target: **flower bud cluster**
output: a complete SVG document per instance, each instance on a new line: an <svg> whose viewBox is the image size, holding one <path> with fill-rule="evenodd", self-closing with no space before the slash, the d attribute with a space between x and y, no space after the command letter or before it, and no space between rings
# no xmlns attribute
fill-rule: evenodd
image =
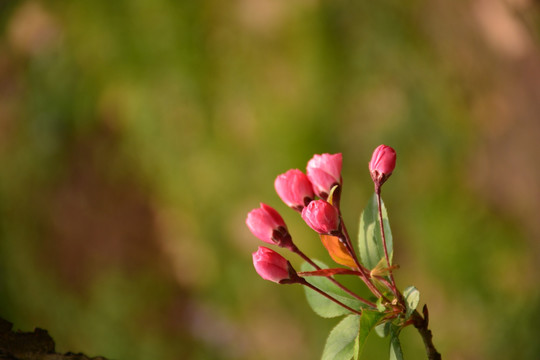
<svg viewBox="0 0 540 360"><path fill-rule="evenodd" d="M340 237L341 233L341 218L339 208L339 197L341 193L342 181L342 153L332 154L315 154L308 162L305 173L298 169L292 169L277 176L274 183L275 189L278 195L285 204L299 213L308 226L321 235L330 235ZM294 245L292 238L282 217L277 211L268 205L261 203L260 207L249 212L246 221L247 226L254 235L265 243L276 245L299 254L298 248ZM260 247L258 251L252 255L256 272L264 279L280 283L294 282L300 279L288 261L276 252L265 247ZM395 150L385 145L381 145L375 151L369 164L370 173L377 189L384 183L391 174L395 166ZM337 186L337 198L329 199L332 189Z"/></svg>
<svg viewBox="0 0 540 360"><path fill-rule="evenodd" d="M316 313L324 317L331 317L344 314L354 314L357 318L364 319L365 315L372 316L379 325L396 329L396 335L404 327L414 325L422 335L429 359L441 359L431 341L432 335L428 327L428 312L425 304L421 315L416 309L420 292L413 286L409 286L402 294L396 284L393 272L398 267L391 262L392 244L388 246L385 233L389 223L381 197L381 187L394 172L396 161L396 152L390 146L380 145L374 151L368 167L375 187L375 195L370 201L361 219L359 243L362 264L351 241L340 210L340 202L342 194L342 154L325 154L315 155L308 161L305 173L298 169L292 169L276 177L274 185L276 192L286 205L299 213L306 224L317 233L330 256L340 267L327 267L306 256L293 242L287 226L281 215L273 208L263 203L248 213L245 223L251 232L262 241L291 251L304 259L311 268L297 273L288 260L277 252L261 245L252 255L254 268L261 278L280 284L299 284L305 286L309 304ZM374 297L366 298L346 286L337 275L353 275L361 280ZM324 354L331 353L336 345L353 344L333 330L327 340ZM339 297L321 282L309 281L309 277L324 277L324 282L341 289ZM347 322L343 321L337 326L348 334L354 324L358 332L358 322ZM364 343L355 343L355 348L361 349ZM372 243L377 244L377 249L373 248ZM355 349L355 357L360 356ZM392 339L391 349L395 345ZM377 228L378 234L372 232ZM397 351L402 352L398 345Z"/></svg>

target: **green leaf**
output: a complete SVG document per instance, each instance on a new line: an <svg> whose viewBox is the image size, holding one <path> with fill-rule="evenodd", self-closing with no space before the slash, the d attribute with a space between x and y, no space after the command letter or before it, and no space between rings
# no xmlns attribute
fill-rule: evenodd
<svg viewBox="0 0 540 360"><path fill-rule="evenodd" d="M386 337L390 333L390 329L391 323L387 321L378 325L375 327L375 331L379 337L380 336L382 338Z"/></svg>
<svg viewBox="0 0 540 360"><path fill-rule="evenodd" d="M360 221L358 241L360 255L363 265L370 269L375 268L381 259L384 258L384 251L378 218L378 211L377 198L376 194L373 194L368 203L361 216ZM387 213L384 203L381 199L383 221L387 246L390 262L392 261L393 249L393 241Z"/></svg>
<svg viewBox="0 0 540 360"><path fill-rule="evenodd" d="M355 340L359 331L360 323L358 315L351 315L344 318L330 333L327 339L321 360L350 360L354 354Z"/></svg>
<svg viewBox="0 0 540 360"><path fill-rule="evenodd" d="M390 350L389 359L392 360L403 360L403 355L400 342L399 339L399 330L395 331L391 331L390 346Z"/></svg>
<svg viewBox="0 0 540 360"><path fill-rule="evenodd" d="M353 360L359 360L360 356L360 349L359 338L358 335L355 339L354 346L354 350L353 354L354 354Z"/></svg>
<svg viewBox="0 0 540 360"><path fill-rule="evenodd" d="M362 351L368 336L373 329L377 324L379 320L383 318L386 314L375 311L366 310L365 309L360 317L360 327L358 335L358 349L356 349L359 358Z"/></svg>
<svg viewBox="0 0 540 360"><path fill-rule="evenodd" d="M408 318L414 311L417 307L420 299L420 294L418 290L413 286L409 286L404 290L403 294L406 304L407 308L406 317Z"/></svg>
<svg viewBox="0 0 540 360"><path fill-rule="evenodd" d="M350 314L350 311L346 309L306 286L304 286L306 297L308 303L315 313L324 318L330 318ZM333 283L326 277L311 276L305 278L306 281L340 301L346 305L356 310L366 306L364 304L350 296L343 290ZM301 265L301 271L312 271L316 269L306 262ZM325 264L317 260L314 260L319 267L324 268L328 268Z"/></svg>
<svg viewBox="0 0 540 360"><path fill-rule="evenodd" d="M383 300L381 296L380 298L377 299L376 304L377 310L380 312L382 312L386 310L386 308L382 303Z"/></svg>

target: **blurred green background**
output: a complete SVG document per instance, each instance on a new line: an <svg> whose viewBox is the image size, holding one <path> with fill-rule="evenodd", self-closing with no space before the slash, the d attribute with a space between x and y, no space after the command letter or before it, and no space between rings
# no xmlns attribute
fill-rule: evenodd
<svg viewBox="0 0 540 360"><path fill-rule="evenodd" d="M291 168L303 168L314 153L343 152L344 213L350 232L356 233L358 218L373 189L367 166L372 150L382 142L398 150L398 166L383 192L394 233L395 259L401 266L396 278L402 288L414 283L429 306L435 343L446 359L540 359L540 293L538 284L540 245L540 51L540 5L532 0L421 1L217 0L0 1L0 315L27 332L38 326L49 330L61 352L72 351L118 359L318 359L328 332L338 320L318 318L307 306L300 286L280 286L260 279L253 269L250 256L260 243L245 227L245 215L262 200L282 213L297 244L308 254L330 263L316 235L273 192L273 178ZM406 359L425 359L420 336L410 327L402 333ZM363 356L367 359L385 359L389 345L373 334ZM289 256L296 267L300 259Z"/></svg>

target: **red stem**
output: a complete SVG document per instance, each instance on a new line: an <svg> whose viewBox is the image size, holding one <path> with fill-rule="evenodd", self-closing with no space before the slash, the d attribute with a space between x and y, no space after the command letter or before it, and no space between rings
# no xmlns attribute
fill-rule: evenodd
<svg viewBox="0 0 540 360"><path fill-rule="evenodd" d="M388 253L386 240L384 228L382 212L381 195L381 190L380 186L376 187L376 192L378 208L379 222L384 251L385 257L387 264L389 275L393 289L392 290L396 295L399 293L397 289L390 262ZM398 300L401 301L400 297L398 295Z"/></svg>
<svg viewBox="0 0 540 360"><path fill-rule="evenodd" d="M344 241L343 242L356 265L361 275L359 276L364 282L371 292L377 297L383 298L383 300L388 301L388 299L377 289L375 285L371 282L369 273L365 267L361 265L354 250L353 246L341 213L340 204L342 186L341 184L335 192L334 191L333 202L334 206L338 209L341 231L340 241Z"/></svg>
<svg viewBox="0 0 540 360"><path fill-rule="evenodd" d="M332 277L328 276L330 277L327 277L329 280L347 293L363 303L373 308L376 308L376 305L374 303L367 300L361 297L340 283ZM321 270L321 268L313 261L307 256L299 249L295 246L291 249L294 253L295 253L301 257L317 270Z"/></svg>
<svg viewBox="0 0 540 360"><path fill-rule="evenodd" d="M348 310L359 315L362 315L361 311L355 310L336 299L308 282L306 280L302 279L300 283L306 286L307 286L313 290L324 296L330 300L334 302Z"/></svg>
<svg viewBox="0 0 540 360"><path fill-rule="evenodd" d="M303 277L310 276L323 276L325 277L337 275L353 275L360 276L361 274L359 271L342 268L337 268L333 269L323 269L312 271L302 272L298 272L299 275Z"/></svg>

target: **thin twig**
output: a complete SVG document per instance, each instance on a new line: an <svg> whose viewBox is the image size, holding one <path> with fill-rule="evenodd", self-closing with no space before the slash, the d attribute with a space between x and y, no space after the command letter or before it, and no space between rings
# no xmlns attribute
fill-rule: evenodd
<svg viewBox="0 0 540 360"><path fill-rule="evenodd" d="M413 324L420 334L424 343L427 355L429 360L441 360L441 355L436 349L433 343L432 338L433 336L431 331L428 327L429 323L429 315L427 305L424 305L423 310L423 318L416 309L412 315Z"/></svg>

